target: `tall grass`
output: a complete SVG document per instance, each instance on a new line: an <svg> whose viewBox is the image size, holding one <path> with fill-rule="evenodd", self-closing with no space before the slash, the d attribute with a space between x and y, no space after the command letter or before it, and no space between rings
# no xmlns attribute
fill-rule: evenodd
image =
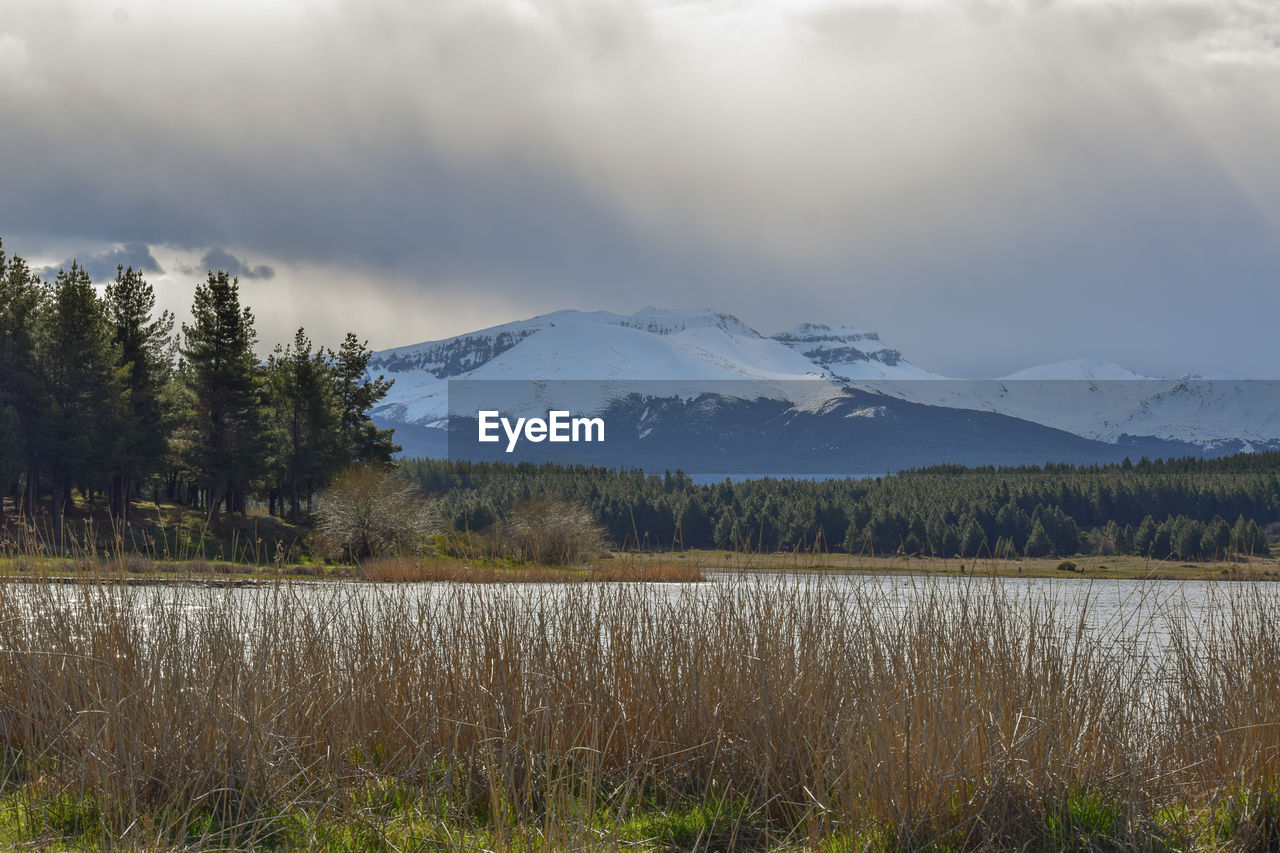
<svg viewBox="0 0 1280 853"><path fill-rule="evenodd" d="M332 849L615 849L651 846L690 848L972 849L1275 848L1279 823L1280 610L1275 595L1253 586L1211 592L1217 603L1205 611L1172 607L1167 635L1096 621L1089 608L987 582L941 583L925 579L903 595L877 583L748 581L677 588L628 584L367 586L281 584L249 591L0 583L0 840L106 847L318 847Z"/></svg>
<svg viewBox="0 0 1280 853"><path fill-rule="evenodd" d="M357 566L356 575L362 580L384 582L538 583L543 582L588 582L592 581L685 583L703 580L703 573L696 564L670 560L643 560L624 555L606 560L600 560L588 567L572 567L561 564L527 563L500 563L496 561L468 561L452 558L385 557L367 560Z"/></svg>

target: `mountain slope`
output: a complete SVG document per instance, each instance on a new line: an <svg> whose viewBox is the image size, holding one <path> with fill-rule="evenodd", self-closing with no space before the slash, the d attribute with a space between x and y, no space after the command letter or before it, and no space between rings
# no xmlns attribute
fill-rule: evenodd
<svg viewBox="0 0 1280 853"><path fill-rule="evenodd" d="M1079 358L1031 367L1001 378L1010 381L1030 381L1034 380L1073 381L1099 380L1110 381L1130 381L1147 380L1153 378L1140 375L1115 363L1095 358Z"/></svg>
<svg viewBox="0 0 1280 853"><path fill-rule="evenodd" d="M446 339L376 352L369 365L370 374L383 373L396 380L391 392L374 413L384 421L430 426L447 417L447 380L485 380L746 381L740 392L748 396L779 394L791 400L791 389L777 383L825 381L827 394L838 393L839 375L829 366L806 355L802 340L764 337L733 316L708 309L681 311L647 308L630 316L601 312L562 311ZM897 352L878 346L869 362L880 366L874 378L912 378L922 373L905 362Z"/></svg>
<svg viewBox="0 0 1280 853"><path fill-rule="evenodd" d="M772 337L828 371L835 377L842 380L941 379L946 377L909 365L898 350L890 348L881 342L878 333L846 327L814 323L803 323L793 329L776 334Z"/></svg>
<svg viewBox="0 0 1280 853"><path fill-rule="evenodd" d="M1273 447L1280 443L1280 386L1269 382L1151 379L1101 359L1083 358L1028 368L997 380L953 380L915 366L871 330L809 322L766 337L729 314L708 309L676 310L648 308L631 315L598 312L560 311L459 336L375 353L369 365L371 374L385 373L396 385L373 414L382 425L395 427L408 453L442 454L449 411L449 381L465 380L466 404L529 413L564 407L576 412L598 412L627 397L693 399L711 390L716 398L778 401L797 412L826 417L834 403L862 391L925 406L926 419L931 407L1001 415L1139 452L1185 453ZM1003 423L990 437L993 459L1001 436L1010 441L1012 427ZM956 425L934 410L935 429ZM923 441L922 422L913 414L916 441ZM485 403L486 395L506 396L501 402Z"/></svg>

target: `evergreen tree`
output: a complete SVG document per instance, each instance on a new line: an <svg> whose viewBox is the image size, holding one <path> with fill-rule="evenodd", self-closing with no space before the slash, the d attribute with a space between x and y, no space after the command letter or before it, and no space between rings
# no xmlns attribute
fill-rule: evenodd
<svg viewBox="0 0 1280 853"><path fill-rule="evenodd" d="M918 536L915 532L909 532L905 538L902 545L902 551L905 555L916 556L922 554L922 546Z"/></svg>
<svg viewBox="0 0 1280 853"><path fill-rule="evenodd" d="M216 518L224 499L228 510L244 512L247 492L254 479L265 473L266 439L261 417L262 397L261 378L253 348L256 342L253 312L239 303L238 279L232 279L226 271L210 272L207 282L197 287L192 308L193 322L182 326L181 354L186 366L182 376L190 389L193 408L188 417L192 436L190 465L200 476L210 516Z"/></svg>
<svg viewBox="0 0 1280 853"><path fill-rule="evenodd" d="M1200 549L1201 556L1206 559L1224 559L1230 549L1231 539L1231 529L1221 516L1215 516L1205 528L1201 538Z"/></svg>
<svg viewBox="0 0 1280 853"><path fill-rule="evenodd" d="M267 373L278 437L277 465L280 487L289 502L289 518L296 521L300 514L301 497L305 494L309 509L314 492L325 485L340 468L352 462L340 431L340 412L336 399L333 371L321 351L312 352L312 343L300 327L291 345L277 348L268 361Z"/></svg>
<svg viewBox="0 0 1280 853"><path fill-rule="evenodd" d="M1040 520L1036 520L1033 524L1024 549L1025 553L1028 557L1041 557L1049 555L1052 551L1053 545L1045 528Z"/></svg>
<svg viewBox="0 0 1280 853"><path fill-rule="evenodd" d="M995 518L996 534L1012 542L1024 542L1030 528L1030 520L1027 515L1016 503L1009 500L998 512Z"/></svg>
<svg viewBox="0 0 1280 853"><path fill-rule="evenodd" d="M1143 557L1153 557L1157 528L1152 515L1146 515L1142 520L1135 534L1134 543L1134 553Z"/></svg>
<svg viewBox="0 0 1280 853"><path fill-rule="evenodd" d="M962 538L960 531L955 524L949 524L945 526L940 539L940 556L947 558L961 556Z"/></svg>
<svg viewBox="0 0 1280 853"><path fill-rule="evenodd" d="M1242 552L1251 556L1255 554L1264 557L1270 557L1270 552L1265 532L1256 520L1251 519L1246 526L1245 536L1242 542Z"/></svg>
<svg viewBox="0 0 1280 853"><path fill-rule="evenodd" d="M1126 524L1120 528L1116 540L1116 552L1119 554L1131 554L1135 552L1135 547L1134 543L1135 533L1131 524Z"/></svg>
<svg viewBox="0 0 1280 853"><path fill-rule="evenodd" d="M975 518L970 516L967 522L963 522L963 537L961 543L962 554L966 557L978 557L987 545L987 541L981 526Z"/></svg>
<svg viewBox="0 0 1280 853"><path fill-rule="evenodd" d="M119 454L121 416L128 399L123 370L118 367L120 349L114 342L112 325L87 273L74 262L69 271L60 271L38 318L35 345L35 358L45 397L32 440L42 467L49 473L53 489L53 526L59 533L73 481L91 486L105 479L111 466Z"/></svg>
<svg viewBox="0 0 1280 853"><path fill-rule="evenodd" d="M35 338L36 320L44 295L40 280L20 256L7 257L0 242L0 366L0 416L3 420L4 439L0 449L0 494L14 490L20 475L26 473L26 492L19 504L28 515L34 512L38 480L34 445L28 440L34 435L41 406L41 385L35 361Z"/></svg>
<svg viewBox="0 0 1280 853"><path fill-rule="evenodd" d="M1201 555L1201 547L1203 535L1203 525L1191 518L1180 515L1173 522L1170 532L1170 546L1173 555L1180 559L1192 559Z"/></svg>
<svg viewBox="0 0 1280 853"><path fill-rule="evenodd" d="M156 299L152 286L144 280L140 271L118 267L115 279L106 286L104 296L107 312L112 324L129 395L121 429L121 451L113 476L110 504L113 517L126 518L129 499L139 477L158 471L164 459L170 427L163 416L161 394L170 374L168 350L174 323L173 315L168 310L153 318Z"/></svg>
<svg viewBox="0 0 1280 853"><path fill-rule="evenodd" d="M1151 556L1161 560L1168 559L1173 554L1172 541L1172 533L1174 522L1172 516L1167 518L1156 527L1151 549Z"/></svg>
<svg viewBox="0 0 1280 853"><path fill-rule="evenodd" d="M339 428L347 447L351 461L361 464L390 465L394 455L402 448L394 443L394 430L378 429L369 416L371 409L386 396L395 381L386 379L381 375L371 380L366 379L366 369L373 352L352 333L347 333L337 353L330 352L334 378L334 388L340 413Z"/></svg>

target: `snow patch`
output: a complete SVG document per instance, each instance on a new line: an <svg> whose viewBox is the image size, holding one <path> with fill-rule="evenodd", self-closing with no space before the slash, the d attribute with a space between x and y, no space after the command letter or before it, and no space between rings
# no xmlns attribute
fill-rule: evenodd
<svg viewBox="0 0 1280 853"><path fill-rule="evenodd" d="M1112 362L1095 358L1079 358L1031 367L1000 378L1013 381L1030 380L1090 380L1127 381L1151 379Z"/></svg>

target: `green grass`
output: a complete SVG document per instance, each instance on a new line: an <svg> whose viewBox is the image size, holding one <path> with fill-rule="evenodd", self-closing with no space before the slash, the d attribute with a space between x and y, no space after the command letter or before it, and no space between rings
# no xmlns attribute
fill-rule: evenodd
<svg viewBox="0 0 1280 853"><path fill-rule="evenodd" d="M1027 822L997 838L968 836L962 828L935 828L882 823L865 825L855 831L836 827L820 833L809 826L769 819L745 801L716 796L680 801L664 806L636 802L624 809L590 806L580 821L496 821L469 811L465 804L389 779L375 779L325 804L298 803L275 810L239 815L235 810L199 809L177 816L160 812L137 814L128 838L112 837L105 828L103 807L87 796L60 795L49 799L23 789L0 800L0 845L10 849L89 851L105 849L230 851L247 850L337 853L350 851L471 850L550 851L569 849L652 851L817 851L832 853L919 851L923 853L957 853L978 848L1038 851L1204 851L1228 849L1275 850L1278 838L1273 790L1242 789L1215 808L1196 812L1181 803L1165 806L1167 824L1128 825L1130 815L1141 814L1136 805L1090 790L1068 792L1058 801L1044 803L1037 822Z"/></svg>
<svg viewBox="0 0 1280 853"><path fill-rule="evenodd" d="M1097 849L1109 842L1114 843L1127 837L1124 805L1118 799L1093 791L1069 792L1061 802L1048 804L1045 813L1045 850L1084 851Z"/></svg>

